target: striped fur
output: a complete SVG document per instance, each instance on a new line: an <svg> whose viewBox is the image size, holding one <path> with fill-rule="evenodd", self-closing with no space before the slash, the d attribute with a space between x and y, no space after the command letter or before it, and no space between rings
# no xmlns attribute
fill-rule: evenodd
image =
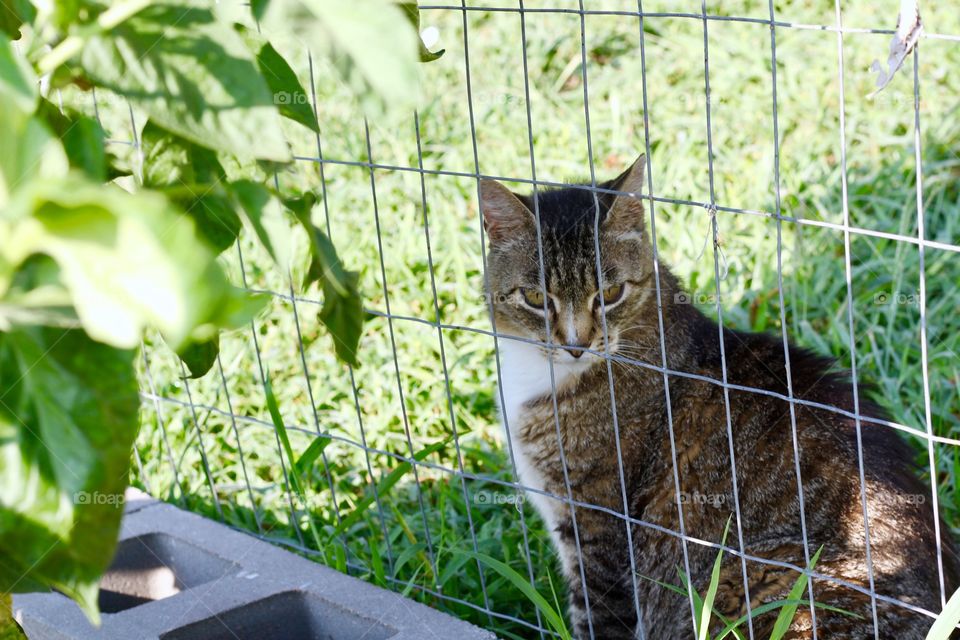
<svg viewBox="0 0 960 640"><path fill-rule="evenodd" d="M735 512L732 466L735 462L743 545L748 556L803 567L806 556L823 547L816 571L832 578L813 580L815 600L860 616L816 610L818 638L874 638L871 598L850 585L869 591L856 421L845 415L805 405L789 406L784 347L780 337L723 330L727 379L732 385L762 389L774 395L729 388L729 419L723 386L703 379L722 380L721 333L717 325L688 302L678 281L663 264L658 266L667 368L699 377L669 375L669 413L664 378L653 259L639 198L598 195L577 187L540 192L536 198L514 195L495 182L483 182L481 204L490 241L487 272L497 331L526 339L580 347L636 361L611 364L615 404L611 398L607 364L602 356L502 339L504 417L518 453L521 483L532 489L531 499L549 526L569 584L571 617L578 637L609 639L643 637L654 640L688 637L694 632L688 602L654 581L678 583L677 567L684 567L680 512L687 537L719 543L725 523ZM891 428L862 421L863 461L875 593L936 612L940 610L940 588L931 494L911 469L911 452ZM745 564L729 552L724 557L717 609L730 620L746 613L746 593L753 607L784 598L797 578L797 571L750 559ZM794 397L853 412L853 387L847 375L834 370L830 360L791 346L789 351ZM881 600L876 603L879 638L923 639L931 618ZM690 541L687 560L695 588L705 589L716 550ZM948 596L958 583L958 559L947 528L941 525L943 573ZM643 157L632 168L603 187L636 194L643 190ZM799 608L788 638L812 638L810 606ZM623 283L626 293L605 312L595 303L598 290ZM526 303L523 292L540 291L540 245L542 249L547 311ZM805 550L794 452L794 423L803 491L807 545ZM777 615L773 612L754 619L755 637L766 638ZM884 417L861 389L859 400L862 415ZM736 521L727 545L739 547ZM624 512L624 492L628 515L636 521L628 532ZM568 481L576 504L575 514L567 502ZM550 381L550 362L554 370L556 412ZM597 279L597 243L603 282ZM622 461L618 460L614 408ZM540 215L540 243L534 210Z"/></svg>

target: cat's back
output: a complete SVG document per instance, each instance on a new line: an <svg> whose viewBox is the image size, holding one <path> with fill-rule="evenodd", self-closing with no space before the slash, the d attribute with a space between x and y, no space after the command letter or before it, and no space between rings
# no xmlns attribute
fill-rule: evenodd
<svg viewBox="0 0 960 640"><path fill-rule="evenodd" d="M947 527L935 515L932 490L918 479L911 449L889 424L885 412L871 400L867 388L855 387L848 373L837 370L831 360L792 346L785 352L783 339L768 335L725 332L727 390L712 390L713 403L722 409L722 418L732 432L739 493L739 506L745 546L751 555L803 565L807 556L823 548L816 570L847 584L835 584L820 580L821 597L846 603L870 620L871 614L870 584L877 594L936 611L940 608L941 576L947 596L960 583L960 564ZM878 610L881 637L921 638L930 621L921 615L903 613L902 608L884 604ZM837 628L859 628L849 619L824 613L824 620L832 619ZM724 373L720 361L704 362L720 379ZM864 624L861 628L872 638L872 626ZM861 637L850 630L847 637Z"/></svg>

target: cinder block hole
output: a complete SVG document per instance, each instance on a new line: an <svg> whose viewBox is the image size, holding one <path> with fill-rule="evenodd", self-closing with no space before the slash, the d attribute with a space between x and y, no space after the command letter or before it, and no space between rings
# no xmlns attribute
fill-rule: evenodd
<svg viewBox="0 0 960 640"><path fill-rule="evenodd" d="M217 579L239 568L236 564L214 555L176 537L161 533L152 533L124 540L119 543L113 562L100 582L99 605L102 612L109 613L120 612L148 602L170 597L185 589L192 588Z"/></svg>
<svg viewBox="0 0 960 640"><path fill-rule="evenodd" d="M301 640L387 640L396 635L398 631L372 619L363 617L310 594L298 591L286 591L218 614L161 635L160 640L195 640L199 638L206 640L275 640L295 638Z"/></svg>

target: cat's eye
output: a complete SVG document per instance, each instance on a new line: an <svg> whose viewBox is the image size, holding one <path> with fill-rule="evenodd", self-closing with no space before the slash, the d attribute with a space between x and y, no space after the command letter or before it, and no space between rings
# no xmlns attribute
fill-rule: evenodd
<svg viewBox="0 0 960 640"><path fill-rule="evenodd" d="M619 301L623 294L625 288L623 284L618 284L614 285L611 285L605 288L602 293L604 305L611 305Z"/></svg>
<svg viewBox="0 0 960 640"><path fill-rule="evenodd" d="M521 289L524 300L528 305L539 310L543 310L544 298L543 291L538 289Z"/></svg>

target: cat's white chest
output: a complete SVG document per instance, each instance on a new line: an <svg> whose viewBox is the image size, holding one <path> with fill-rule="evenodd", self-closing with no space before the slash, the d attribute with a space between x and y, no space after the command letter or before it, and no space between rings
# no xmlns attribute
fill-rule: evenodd
<svg viewBox="0 0 960 640"><path fill-rule="evenodd" d="M525 404L534 399L548 395L551 391L550 364L539 348L532 344L514 340L504 339L499 342L499 349L501 369L501 387L498 396L502 418L512 443L519 482L527 489L526 496L533 504L545 521L548 530L556 542L556 527L558 520L556 514L563 505L557 499L548 497L537 491L546 491L543 472L534 464L532 445L520 436L522 426L527 418ZM558 388L568 381L570 376L576 375L579 369L555 363L553 381ZM561 460L551 460L551 464L561 465Z"/></svg>
<svg viewBox="0 0 960 640"><path fill-rule="evenodd" d="M529 343L506 339L499 342L499 348L501 371L501 392L499 396L501 416L515 440L524 419L524 405L528 402L549 393L551 389L551 381L549 363L537 347ZM561 374L559 367L555 367L553 378L557 379Z"/></svg>

